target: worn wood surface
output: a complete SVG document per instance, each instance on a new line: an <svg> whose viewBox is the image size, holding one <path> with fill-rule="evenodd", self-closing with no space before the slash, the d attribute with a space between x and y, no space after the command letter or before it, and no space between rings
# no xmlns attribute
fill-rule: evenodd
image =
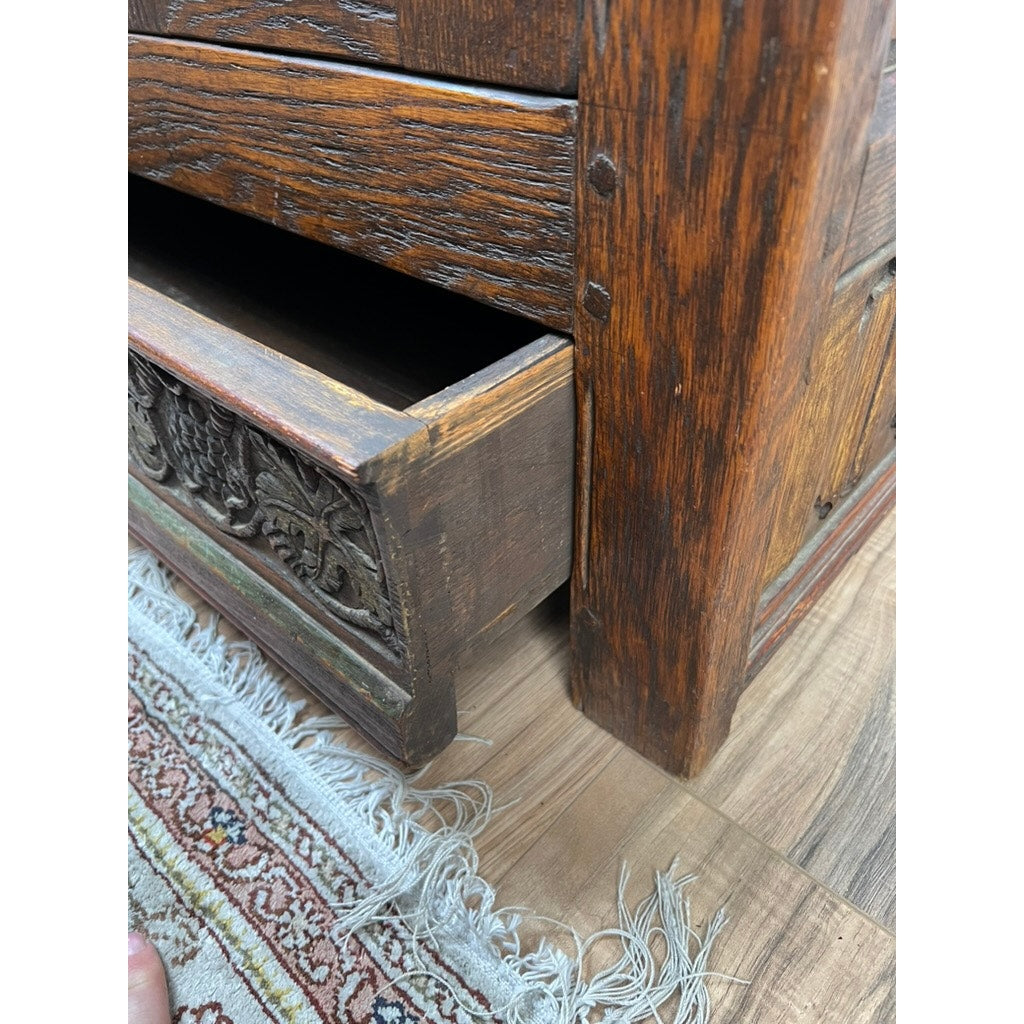
<svg viewBox="0 0 1024 1024"><path fill-rule="evenodd" d="M452 77L501 83L546 92L574 94L577 83L579 17L579 0L400 0L401 65Z"/></svg>
<svg viewBox="0 0 1024 1024"><path fill-rule="evenodd" d="M797 381L798 398L790 446L780 462L776 484L779 506L771 532L762 585L767 587L783 572L803 545L835 514L842 500L895 444L895 258L888 248L840 279L823 327L807 353ZM882 427L881 446L875 437Z"/></svg>
<svg viewBox="0 0 1024 1024"><path fill-rule="evenodd" d="M247 45L271 49L334 55L342 59L400 65L399 0L251 0L243 4L228 0L129 0L129 30L136 32Z"/></svg>
<svg viewBox="0 0 1024 1024"><path fill-rule="evenodd" d="M203 595L332 708L345 714L382 748L413 761L423 761L450 742L455 733L455 708L453 700L433 699L424 710L423 693L410 693L394 680L395 666L385 671L354 649L352 638L325 626L318 615L295 592L269 582L264 566L254 566L221 538L214 538L196 522L191 510L166 490L157 493L130 474L128 514L129 528Z"/></svg>
<svg viewBox="0 0 1024 1024"><path fill-rule="evenodd" d="M571 707L565 693L569 671L567 594L560 591L506 634L456 677L460 731L491 742L454 742L433 762L420 783L427 786L478 777L492 785L499 812L476 842L482 875L498 888L498 902L565 919L584 934L615 924L614 887L622 861L630 866L629 899L645 896L653 873L680 854L679 869L701 875L690 891L695 918L702 923L726 900L729 923L714 947L710 969L750 980L746 987L711 978L712 1020L726 1024L890 1023L894 1020L893 933L858 902L867 894L870 908L892 905L894 880L891 844L879 843L877 857L862 856L873 838L887 834L893 809L886 766L891 763L893 738L887 713L891 695L894 629L891 601L896 571L890 524L885 524L851 561L740 702L735 729L713 765L696 784L680 782L653 767ZM784 748L783 791L775 795L768 769ZM522 931L558 941L562 933L542 921ZM848 889L851 901L830 889L861 870L861 884ZM806 835L819 836L819 856L806 857ZM359 749L370 747L350 730L342 741ZM789 857L798 848L806 870ZM598 962L613 951L598 949Z"/></svg>
<svg viewBox="0 0 1024 1024"><path fill-rule="evenodd" d="M427 440L411 458L407 472L378 487L382 503L390 511L400 503L403 526L396 517L393 534L399 536L426 632L431 638L431 665L464 659L478 645L498 634L569 578L572 546L573 452L573 359L571 343L549 335L478 376L477 386L452 389L444 410L417 405L408 411L428 421Z"/></svg>
<svg viewBox="0 0 1024 1024"><path fill-rule="evenodd" d="M354 483L368 483L380 452L393 448L423 428L417 420L372 400L361 393L193 311L145 285L128 280L129 343L137 352L281 440Z"/></svg>
<svg viewBox="0 0 1024 1024"><path fill-rule="evenodd" d="M891 341L880 369L876 387L866 412L864 429L847 475L843 480L844 485L852 475L855 479L861 477L870 467L878 465L894 450L896 427L896 357L895 334Z"/></svg>
<svg viewBox="0 0 1024 1024"><path fill-rule="evenodd" d="M129 280L128 295L129 343L137 352L286 444L293 445L309 457L354 483L366 482L379 452L395 447L423 427L417 420L372 400L362 394L197 313L145 285Z"/></svg>
<svg viewBox="0 0 1024 1024"><path fill-rule="evenodd" d="M560 335L548 334L443 390L408 407L406 413L428 424L434 458L446 457L461 450L552 390L563 391L572 377L573 365L572 346ZM539 433L534 439L538 447L545 442Z"/></svg>
<svg viewBox="0 0 1024 1024"><path fill-rule="evenodd" d="M129 0L129 26L133 31L334 56L342 59L384 64L455 78L517 86L539 91L572 94L576 85L578 14L577 0L256 0L242 5L229 0Z"/></svg>
<svg viewBox="0 0 1024 1024"><path fill-rule="evenodd" d="M129 275L180 303L397 411L463 382L538 338L540 328L535 324L324 245L129 174Z"/></svg>
<svg viewBox="0 0 1024 1024"><path fill-rule="evenodd" d="M893 66L883 76L869 128L869 144L860 188L843 259L844 271L851 269L877 250L894 241L896 234L896 70Z"/></svg>
<svg viewBox="0 0 1024 1024"><path fill-rule="evenodd" d="M819 530L814 533L785 569L766 589L759 603L747 666L747 677L750 681L763 668L782 642L810 610L844 565L861 546L895 504L896 484L895 451L890 451L868 475L845 497Z"/></svg>
<svg viewBox="0 0 1024 1024"><path fill-rule="evenodd" d="M298 57L279 56L145 36L129 36L129 168L141 174L557 328L571 327L575 101L445 83Z"/></svg>
<svg viewBox="0 0 1024 1024"><path fill-rule="evenodd" d="M589 716L671 771L695 774L722 742L744 682L755 613L763 587L767 542L779 502L778 475L790 449L800 376L831 300L860 182L867 128L889 39L889 4L862 0L757 0L739 7L708 1L683 7L668 0L629 0L612 8L602 2L585 4L579 88L577 315L578 486L573 596L573 695Z"/></svg>

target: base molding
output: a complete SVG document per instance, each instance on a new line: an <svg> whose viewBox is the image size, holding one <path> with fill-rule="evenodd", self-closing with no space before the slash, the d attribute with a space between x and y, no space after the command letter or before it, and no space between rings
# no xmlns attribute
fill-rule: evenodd
<svg viewBox="0 0 1024 1024"><path fill-rule="evenodd" d="M836 577L846 563L860 548L881 520L895 505L896 481L896 463L894 450L859 484L833 513L828 524L816 533L801 549L790 564L763 593L756 615L745 680L748 685Z"/></svg>
<svg viewBox="0 0 1024 1024"><path fill-rule="evenodd" d="M316 693L329 706L353 721L364 735L392 755L413 764L423 764L448 744L456 732L455 708L420 705L394 681L233 554L226 545L193 523L130 473L128 477L128 530L209 602L262 647L266 654Z"/></svg>

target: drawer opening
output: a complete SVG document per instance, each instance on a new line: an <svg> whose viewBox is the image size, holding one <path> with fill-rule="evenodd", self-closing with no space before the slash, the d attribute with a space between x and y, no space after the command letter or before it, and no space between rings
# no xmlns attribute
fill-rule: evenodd
<svg viewBox="0 0 1024 1024"><path fill-rule="evenodd" d="M456 383L536 340L547 331L540 325L283 230L129 174L129 275L189 308L313 368L399 412Z"/></svg>

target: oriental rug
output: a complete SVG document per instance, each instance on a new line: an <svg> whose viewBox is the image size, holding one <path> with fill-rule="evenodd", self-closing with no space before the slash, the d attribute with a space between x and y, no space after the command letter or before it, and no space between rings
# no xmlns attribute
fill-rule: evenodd
<svg viewBox="0 0 1024 1024"><path fill-rule="evenodd" d="M619 927L584 941L568 931L528 952L519 947L520 914L496 908L493 890L478 875L473 841L491 814L490 791L475 781L424 791L391 764L347 749L338 740L339 719L302 719L302 704L289 699L276 674L252 645L231 643L174 593L171 576L141 548L129 555L129 926L152 939L168 970L172 1017L176 1024L243 1024L335 1021L368 1024L642 1021L664 1006L661 1019L695 1023L708 1020L707 963L712 938L725 921L719 913L700 936L691 927L682 889L692 880L659 873L652 895L631 911L619 893ZM587 977L586 958L595 941L616 942L622 950L618 963Z"/></svg>

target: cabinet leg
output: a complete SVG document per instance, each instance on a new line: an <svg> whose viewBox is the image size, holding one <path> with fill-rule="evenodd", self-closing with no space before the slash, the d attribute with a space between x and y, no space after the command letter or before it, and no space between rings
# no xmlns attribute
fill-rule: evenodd
<svg viewBox="0 0 1024 1024"><path fill-rule="evenodd" d="M744 681L776 507L779 471L790 451L801 373L836 284L863 163L867 128L889 39L890 9L885 0L749 0L740 7L715 0L620 0L611 19L602 3L584 5L578 108L576 368L578 432L576 540L572 603L573 698L588 715L668 770L690 776L701 770L725 738Z"/></svg>

